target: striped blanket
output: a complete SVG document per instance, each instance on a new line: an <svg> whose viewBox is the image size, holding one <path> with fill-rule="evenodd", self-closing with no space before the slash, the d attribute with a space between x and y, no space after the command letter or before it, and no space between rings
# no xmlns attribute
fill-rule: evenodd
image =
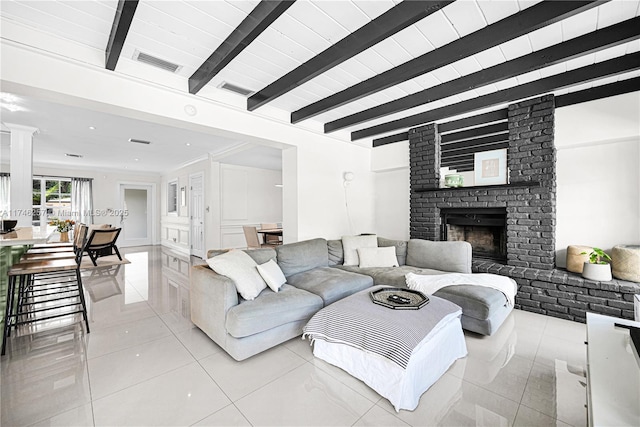
<svg viewBox="0 0 640 427"><path fill-rule="evenodd" d="M372 303L369 293L385 286L378 286L355 294L329 305L316 313L303 329L303 340L306 336L312 341L319 339L334 343L340 343L354 347L366 352L385 357L405 369L415 348L435 334L446 321L461 315L460 307L448 301L431 295L429 304L418 310L396 310Z"/></svg>

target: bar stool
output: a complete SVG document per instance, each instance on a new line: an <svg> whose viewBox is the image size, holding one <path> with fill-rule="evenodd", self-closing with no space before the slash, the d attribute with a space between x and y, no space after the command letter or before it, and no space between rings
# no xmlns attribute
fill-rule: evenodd
<svg viewBox="0 0 640 427"><path fill-rule="evenodd" d="M55 318L82 313L86 328L86 333L90 332L79 266L76 258L64 258L41 261L32 261L22 262L12 265L8 272L9 278L5 311L2 350L1 354L5 355L7 339L11 334L11 328L17 329L18 326ZM59 312L66 307L74 307L71 311Z"/></svg>

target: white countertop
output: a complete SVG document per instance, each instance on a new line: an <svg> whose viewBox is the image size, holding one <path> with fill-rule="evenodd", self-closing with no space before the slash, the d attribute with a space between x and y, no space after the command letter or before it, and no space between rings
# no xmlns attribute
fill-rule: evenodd
<svg viewBox="0 0 640 427"><path fill-rule="evenodd" d="M0 234L0 246L10 246L27 245L46 242L48 238L52 233L54 229L44 226L46 227L17 227L14 231L4 234Z"/></svg>

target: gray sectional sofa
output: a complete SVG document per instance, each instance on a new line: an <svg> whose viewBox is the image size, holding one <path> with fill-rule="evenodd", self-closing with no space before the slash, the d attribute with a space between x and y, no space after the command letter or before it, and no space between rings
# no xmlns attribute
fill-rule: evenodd
<svg viewBox="0 0 640 427"><path fill-rule="evenodd" d="M239 295L233 280L218 274L206 265L193 266L191 276L191 318L194 323L236 360L242 360L300 335L303 327L313 314L325 306L354 293L376 285L388 285L405 288L405 274L410 272L423 275L440 274L447 272L471 273L471 246L465 242L436 242L414 239L407 241L393 240L377 237L378 247L394 246L399 267L364 267L343 265L344 257L342 240L315 239L268 248L245 251L258 265L274 259L286 277L286 283L275 293L268 286L254 300L245 300ZM492 288L468 285L457 285L443 288L433 294L458 304L463 309L462 324L465 329L485 335L490 335L497 330L512 309L502 293ZM208 258L218 255L226 251L208 251Z"/></svg>

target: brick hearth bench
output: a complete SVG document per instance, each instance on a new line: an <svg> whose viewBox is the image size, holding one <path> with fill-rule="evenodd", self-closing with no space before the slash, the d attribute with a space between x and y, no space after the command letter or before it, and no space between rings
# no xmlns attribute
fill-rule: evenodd
<svg viewBox="0 0 640 427"><path fill-rule="evenodd" d="M510 266L489 261L473 260L471 269L475 273L491 273L512 277L519 284L515 308L560 318L586 323L586 313L591 312L628 319L634 319L634 306L633 299L635 294L640 294L640 283L614 279L606 282L601 282L585 279L578 274L561 269L545 270L540 269Z"/></svg>

